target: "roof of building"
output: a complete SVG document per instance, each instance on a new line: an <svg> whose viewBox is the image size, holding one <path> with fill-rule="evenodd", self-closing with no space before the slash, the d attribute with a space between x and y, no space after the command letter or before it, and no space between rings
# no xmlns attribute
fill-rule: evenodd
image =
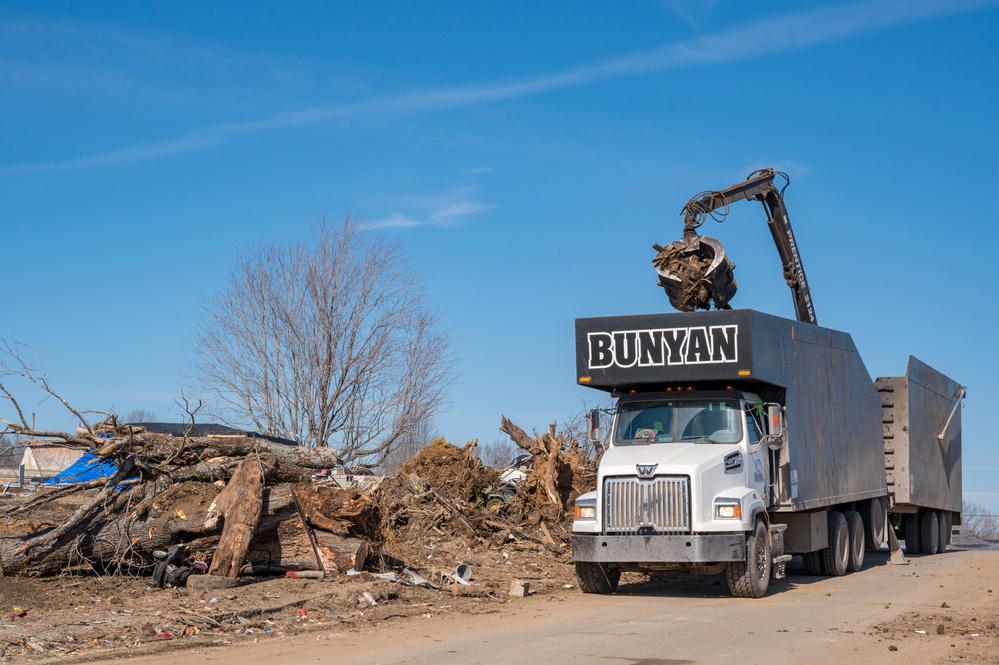
<svg viewBox="0 0 999 665"><path fill-rule="evenodd" d="M66 469L78 460L85 452L80 449L69 448L63 445L48 443L30 443L25 447L21 462L25 467L26 472L33 472L43 474L56 474Z"/></svg>
<svg viewBox="0 0 999 665"><path fill-rule="evenodd" d="M256 432L243 430L219 424L196 424L192 426L189 424L179 423L141 422L128 424L135 427L141 427L150 433L167 434L173 436L240 436L250 438L258 438L285 445L299 445L296 441L279 437L267 435Z"/></svg>

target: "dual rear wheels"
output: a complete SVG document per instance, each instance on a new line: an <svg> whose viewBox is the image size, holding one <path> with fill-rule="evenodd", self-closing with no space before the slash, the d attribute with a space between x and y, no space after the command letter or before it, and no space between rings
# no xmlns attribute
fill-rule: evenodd
<svg viewBox="0 0 999 665"><path fill-rule="evenodd" d="M945 511L929 511L905 514L902 520L902 537L905 543L906 553L911 555L918 554L935 554L943 552L950 543L952 523L952 513Z"/></svg>
<svg viewBox="0 0 999 665"><path fill-rule="evenodd" d="M846 512L832 511L828 512L828 545L823 549L804 554L803 559L807 573L811 575L841 576L849 572L859 571L863 566L868 534L867 524L859 512L851 510Z"/></svg>

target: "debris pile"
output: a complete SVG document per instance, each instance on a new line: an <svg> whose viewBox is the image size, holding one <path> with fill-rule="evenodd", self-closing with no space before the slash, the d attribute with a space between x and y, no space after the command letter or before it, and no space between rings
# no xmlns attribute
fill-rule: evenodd
<svg viewBox="0 0 999 665"><path fill-rule="evenodd" d="M533 459L532 469L514 497L506 506L505 511L507 515L516 519L533 521L546 520L560 525L560 530L567 534L566 522L571 516L572 502L581 494L595 488L597 471L595 462L584 455L576 441L566 442L564 437L557 434L554 424L542 435L533 430L533 438L504 416L501 428L518 446L531 454Z"/></svg>
<svg viewBox="0 0 999 665"><path fill-rule="evenodd" d="M118 469L111 478L42 490L9 509L5 526L0 527L0 575L49 575L72 569L148 574L173 546L186 546L173 565L189 567L193 582L203 570L216 577L316 572L318 578L343 579L348 572L401 570L408 567L430 573L435 551L449 551L452 560L461 561L461 552L516 544L563 556L567 554L569 535L567 511L578 494L591 488L596 467L551 427L544 435L531 437L504 417L502 427L520 447L534 455L533 469L502 514L485 509L486 494L499 483L499 474L474 456L475 440L460 448L437 438L395 475L366 490L312 483L314 469L331 468L336 462L334 450L302 448L251 438L231 436L176 437L105 425L100 436L88 434L67 439L67 445L86 445L98 459L112 461ZM54 506L73 505L50 519Z"/></svg>
<svg viewBox="0 0 999 665"><path fill-rule="evenodd" d="M0 575L45 575L87 565L103 571L130 571L152 567L156 551L167 551L176 544L187 544L193 556L211 565L211 573L227 578L242 574L247 564L256 573L258 559L264 561L269 572L282 573L286 570L344 570L345 556L339 541L355 536L377 546L376 508L372 501L348 490L322 491L309 485L313 469L334 466L336 451L294 447L246 437L177 437L135 432L126 426L117 430L112 438L88 433L65 438L67 445L86 446L99 459L112 461L118 468L110 478L40 490L7 512L7 523L0 533ZM46 515L52 503L65 500L78 496L74 512L35 524L35 515ZM327 546L336 556L325 558L315 528L324 529L337 544Z"/></svg>
<svg viewBox="0 0 999 665"><path fill-rule="evenodd" d="M711 263L711 257L704 256L702 253L689 251L688 247L681 243L673 243L665 246L653 245L657 253L653 259L653 264L658 273L671 276L677 283L674 307L681 311L694 311L698 309L710 309L711 293L706 275Z"/></svg>

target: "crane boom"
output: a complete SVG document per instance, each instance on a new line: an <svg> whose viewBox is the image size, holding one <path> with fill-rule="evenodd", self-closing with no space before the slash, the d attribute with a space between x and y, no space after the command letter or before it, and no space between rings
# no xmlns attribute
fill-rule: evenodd
<svg viewBox="0 0 999 665"><path fill-rule="evenodd" d="M707 216L739 200L756 200L761 202L767 215L767 223L782 263L784 279L792 292L796 317L799 321L817 324L813 302L799 251L780 189L773 182L778 175L787 176L772 169L763 169L753 173L744 181L723 190L707 192L689 200L683 210L684 222L684 239L665 247L653 246L659 252L653 261L660 275L660 285L664 287L673 306L686 312L698 308L708 309L712 300L717 308L726 309L737 288L732 272L735 266L728 259L720 242L712 238L698 235L696 230Z"/></svg>

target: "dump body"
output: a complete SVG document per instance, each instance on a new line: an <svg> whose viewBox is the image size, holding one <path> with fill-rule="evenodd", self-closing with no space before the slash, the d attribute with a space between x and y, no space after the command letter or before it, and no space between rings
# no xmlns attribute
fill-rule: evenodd
<svg viewBox="0 0 999 665"><path fill-rule="evenodd" d="M914 512L920 508L952 512L958 521L962 505L961 444L961 409L954 407L963 395L963 389L959 384L928 365L910 356L906 377L879 377L876 382L882 405L885 470L888 488L897 512Z"/></svg>
<svg viewBox="0 0 999 665"><path fill-rule="evenodd" d="M749 310L716 311L584 319L576 320L577 374L579 384L610 391L713 390L732 387L758 394L764 401L779 403L786 408L786 442L779 454L775 493L777 512L796 512L886 495L881 403L877 390L849 334Z"/></svg>

